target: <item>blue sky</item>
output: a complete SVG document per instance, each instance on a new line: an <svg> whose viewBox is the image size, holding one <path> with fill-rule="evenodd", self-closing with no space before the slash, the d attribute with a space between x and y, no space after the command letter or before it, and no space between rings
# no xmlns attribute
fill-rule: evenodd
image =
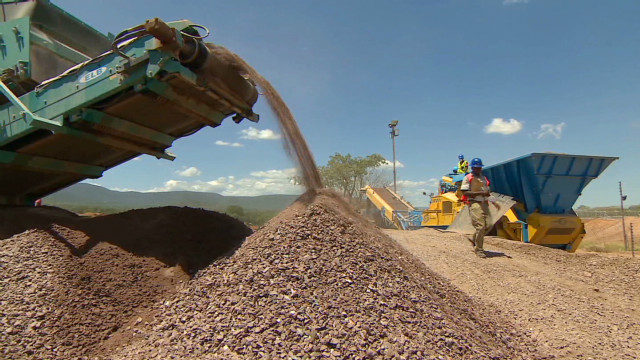
<svg viewBox="0 0 640 360"><path fill-rule="evenodd" d="M319 165L324 165L335 152L363 157L377 152L389 159L393 158L388 122L399 119L397 146L399 192L417 206L427 205L429 199L420 193L436 191L435 182L456 164L459 152L469 158L481 157L487 166L533 152L557 152L621 157L586 188L576 204L594 206L619 204L618 181L622 181L629 204L640 204L640 172L638 165L640 126L640 21L640 2L635 0L537 0L305 1L283 0L261 1L226 0L154 1L112 0L105 2L78 0L53 0L57 5L103 32L115 33L154 17L170 20L188 19L212 29L208 41L223 45L240 55L271 82L291 108ZM260 99L254 110L261 115L260 123L224 121L223 125L176 141L170 151L178 156L173 162L145 156L107 171L103 177L92 182L109 188L144 191L189 190L218 192L225 195L296 194L302 191L287 181L294 171L279 139L280 130L264 99Z"/></svg>

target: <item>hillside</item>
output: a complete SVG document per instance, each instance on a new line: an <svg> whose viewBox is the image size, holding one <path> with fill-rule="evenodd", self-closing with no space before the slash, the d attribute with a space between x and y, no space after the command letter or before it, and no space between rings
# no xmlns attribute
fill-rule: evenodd
<svg viewBox="0 0 640 360"><path fill-rule="evenodd" d="M110 210L119 211L140 208L145 208L167 206L186 206L211 210L223 211L230 206L239 206L246 210L263 211L281 211L291 204L297 197L297 195L284 195L244 196L225 196L215 193L181 191L169 192L142 192L128 191L124 192L111 190L95 185L79 183L48 196L43 199L44 204L66 208L72 210L79 208L102 210Z"/></svg>

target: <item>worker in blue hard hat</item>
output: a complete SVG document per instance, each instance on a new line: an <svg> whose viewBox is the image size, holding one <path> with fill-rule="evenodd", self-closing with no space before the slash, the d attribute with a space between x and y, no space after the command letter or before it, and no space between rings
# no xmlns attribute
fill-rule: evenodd
<svg viewBox="0 0 640 360"><path fill-rule="evenodd" d="M464 155L462 154L461 153L458 157L459 161L457 167L458 170L457 171L458 174L464 174L468 172L469 164L469 162L464 159Z"/></svg>
<svg viewBox="0 0 640 360"><path fill-rule="evenodd" d="M474 158L471 162L471 172L464 177L460 189L463 192L462 201L466 203L469 210L471 221L475 231L471 240L477 257L486 258L483 246L484 236L491 227L489 208L488 204L490 195L490 180L482 173L483 164L481 158Z"/></svg>

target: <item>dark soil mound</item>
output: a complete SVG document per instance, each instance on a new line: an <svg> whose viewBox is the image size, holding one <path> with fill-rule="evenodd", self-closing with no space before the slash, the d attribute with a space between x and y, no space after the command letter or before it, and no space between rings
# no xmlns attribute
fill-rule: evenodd
<svg viewBox="0 0 640 360"><path fill-rule="evenodd" d="M180 264L190 275L205 267L218 257L228 254L240 245L245 238L252 233L252 230L237 220L224 214L200 209L173 207L163 207L128 211L124 213L87 219L82 226L92 240L91 244L99 242L107 242L118 246L133 254L156 258L171 266Z"/></svg>
<svg viewBox="0 0 640 360"><path fill-rule="evenodd" d="M0 233L9 234L18 232L31 224L33 229L0 241L0 358L7 359L37 358L42 359L70 359L97 354L109 353L108 348L129 340L130 325L148 318L151 305L162 301L176 291L176 285L189 279L185 269L192 271L205 266L221 255L237 247L250 232L243 224L223 214L195 209L168 207L131 211L121 214L92 218L81 218L54 208L3 208Z"/></svg>
<svg viewBox="0 0 640 360"><path fill-rule="evenodd" d="M79 216L66 210L50 206L35 207L31 206L0 206L0 239L5 239L28 230L39 229L45 230L50 228L51 224L66 224L74 222L81 219Z"/></svg>
<svg viewBox="0 0 640 360"><path fill-rule="evenodd" d="M219 261L202 271L171 300L158 305L158 316L149 325L136 327L133 332L138 340L108 357L119 359L145 358L150 359L180 358L201 359L272 358L295 359L311 358L354 359L392 358L405 359L538 359L535 346L490 309L463 294L444 279L428 270L415 258L352 212L332 193L324 192L316 198L302 198L311 204L298 202L248 239L233 256Z"/></svg>

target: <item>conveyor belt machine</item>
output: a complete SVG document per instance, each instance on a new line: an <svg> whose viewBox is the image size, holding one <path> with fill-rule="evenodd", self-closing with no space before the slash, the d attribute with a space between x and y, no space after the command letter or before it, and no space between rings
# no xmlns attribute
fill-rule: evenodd
<svg viewBox="0 0 640 360"><path fill-rule="evenodd" d="M0 97L0 204L32 204L34 200L85 179L101 177L105 170L143 154L173 160L173 155L166 151L177 138L187 136L206 126L217 127L225 117L232 116L236 123L245 118L257 122L258 116L251 111L258 95L254 84L245 78L231 65L216 57L202 39L209 33L206 28L186 20L166 23L158 19L149 20L144 24L126 30L117 35L104 35L46 0L0 0Z"/></svg>

